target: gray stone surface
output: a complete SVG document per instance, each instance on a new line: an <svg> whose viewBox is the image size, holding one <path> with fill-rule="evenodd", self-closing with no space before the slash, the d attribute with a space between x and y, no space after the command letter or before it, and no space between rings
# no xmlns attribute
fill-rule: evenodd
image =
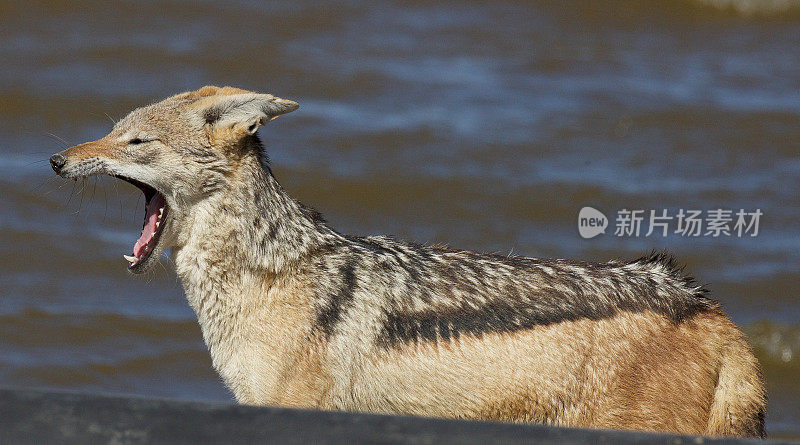
<svg viewBox="0 0 800 445"><path fill-rule="evenodd" d="M658 443L681 444L730 444L763 443L753 440L719 439L612 431L563 428L538 425L525 425L316 411L131 397L33 390L0 389L0 444L101 443L302 443L351 444L355 443L474 444L556 443L563 444L649 444Z"/></svg>

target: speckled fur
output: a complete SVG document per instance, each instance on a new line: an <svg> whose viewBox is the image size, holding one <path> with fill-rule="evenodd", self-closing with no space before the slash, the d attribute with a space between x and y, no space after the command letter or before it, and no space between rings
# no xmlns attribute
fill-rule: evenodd
<svg viewBox="0 0 800 445"><path fill-rule="evenodd" d="M664 255L653 255L633 261L600 263L498 256L402 242L386 237L349 237L332 230L317 213L288 196L273 176L253 128L297 107L293 102L230 88L205 87L132 112L106 138L66 150L65 177L102 173L124 175L152 185L165 195L171 212L158 252L171 246L175 267L198 319L216 369L239 401L245 403L596 427L651 430L718 435L763 436L764 392L759 367L743 335L711 300ZM149 147L130 148L126 141L138 133L160 141Z"/></svg>

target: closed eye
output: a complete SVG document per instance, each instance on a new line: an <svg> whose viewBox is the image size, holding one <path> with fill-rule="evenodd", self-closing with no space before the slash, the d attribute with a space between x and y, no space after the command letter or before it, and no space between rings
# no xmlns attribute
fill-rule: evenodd
<svg viewBox="0 0 800 445"><path fill-rule="evenodd" d="M127 142L131 145L136 145L143 144L155 141L158 139L148 139L134 138L130 140Z"/></svg>

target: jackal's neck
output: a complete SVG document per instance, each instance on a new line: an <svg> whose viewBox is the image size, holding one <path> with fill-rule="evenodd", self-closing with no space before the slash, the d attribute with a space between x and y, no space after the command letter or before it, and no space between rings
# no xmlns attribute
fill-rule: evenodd
<svg viewBox="0 0 800 445"><path fill-rule="evenodd" d="M201 202L194 205L187 216L181 240L173 250L176 271L182 280L191 304L197 307L202 299L229 299L236 295L250 294L246 286L264 286L265 280L289 273L303 261L325 246L340 240L341 236L327 226L318 214L287 195L259 155L245 158L229 176L223 189Z"/></svg>

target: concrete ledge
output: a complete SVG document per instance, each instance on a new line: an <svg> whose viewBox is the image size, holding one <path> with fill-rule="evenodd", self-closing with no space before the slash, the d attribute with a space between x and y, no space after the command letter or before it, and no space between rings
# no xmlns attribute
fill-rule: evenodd
<svg viewBox="0 0 800 445"><path fill-rule="evenodd" d="M758 440L720 439L604 430L593 430L527 425L316 411L144 398L33 390L0 389L0 444L48 443L246 443L253 442L350 444L354 443L487 444L493 443L626 444L653 444L658 443L681 444L729 444L766 443Z"/></svg>

